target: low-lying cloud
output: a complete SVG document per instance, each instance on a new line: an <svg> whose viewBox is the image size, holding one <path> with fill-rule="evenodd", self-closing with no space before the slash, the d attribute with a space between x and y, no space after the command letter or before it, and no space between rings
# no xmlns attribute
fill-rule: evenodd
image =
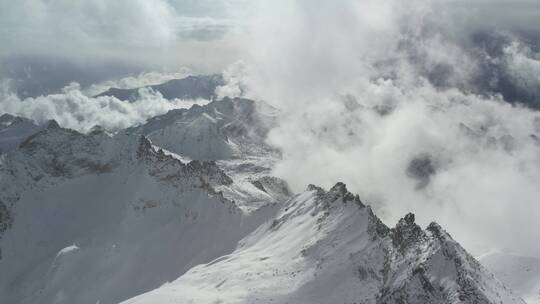
<svg viewBox="0 0 540 304"><path fill-rule="evenodd" d="M82 92L78 84L74 83L64 88L61 93L35 97L21 100L17 95L6 90L0 93L0 114L7 113L31 119L40 124L44 123L51 119L55 120L62 126L83 132L87 132L97 125L114 132L126 128L143 123L149 118L166 113L170 110L180 108L188 108L195 104L207 104L208 100L183 100L179 99L171 100L164 99L159 93L146 88L140 89L138 99L132 102L123 101L110 96L90 97Z"/></svg>
<svg viewBox="0 0 540 304"><path fill-rule="evenodd" d="M267 100L283 110L282 124L270 133L269 143L283 150L283 159L273 171L290 182L295 190L302 190L308 182L328 186L340 180L346 182L353 191L358 192L391 224L407 212L415 212L422 224L436 219L469 249L476 253L493 248L509 248L521 254L540 255L540 249L534 241L539 239L540 195L540 113L527 107L538 107L539 55L523 32L511 18L502 19L499 6L483 1L474 1L467 4L454 1L343 1L338 2L288 1L256 2L246 40L245 68L228 70L238 73L225 88L234 93L242 92L246 96ZM490 7L494 14L470 10L459 23L455 18L456 11L475 6ZM500 28L489 30L479 25L489 17L501 18Z"/></svg>
<svg viewBox="0 0 540 304"><path fill-rule="evenodd" d="M540 112L540 30L540 5L533 1L517 0L488 1L422 0L261 1L243 0L202 1L207 7L216 8L209 16L199 9L181 12L182 7L190 7L195 1L166 2L161 0L108 2L98 1L49 1L27 0L16 3L0 0L0 16L5 24L19 24L12 16L24 17L25 27L0 29L0 35L9 47L1 49L0 59L32 49L36 33L44 33L44 46L35 50L42 56L64 56L82 68L99 62L127 62L129 74L137 74L151 66L156 67L188 62L198 67L195 71L218 71L231 62L242 61L229 67L223 74L228 83L218 89L218 96L244 96L267 101L282 110L281 124L269 134L268 142L283 151L283 158L274 169L275 174L287 180L295 190L302 190L309 182L329 187L337 181L345 181L351 190L360 193L390 225L407 212L414 211L422 224L436 219L460 242L476 254L494 248L509 248L518 253L540 256L540 248L535 244L540 237ZM133 125L174 108L190 105L184 101L168 101L152 91L142 91L140 100L130 104L110 97L87 97L107 86L136 86L160 80L161 75L145 74L120 81L107 81L121 74L104 69L106 77L91 77L95 85L69 86L57 94L25 98L7 92L0 96L0 111L29 117L39 122L54 118L63 126L85 131L99 124L113 131ZM67 20L52 25L59 11L73 12ZM171 53L181 59L171 61ZM135 6L124 13L126 6Z"/></svg>

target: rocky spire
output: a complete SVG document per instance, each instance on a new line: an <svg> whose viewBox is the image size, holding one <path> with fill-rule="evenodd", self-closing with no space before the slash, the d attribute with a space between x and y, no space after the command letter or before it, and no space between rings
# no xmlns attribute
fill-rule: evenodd
<svg viewBox="0 0 540 304"><path fill-rule="evenodd" d="M406 250L409 246L422 240L426 238L425 232L415 222L415 215L412 213L408 213L406 216L399 220L396 226L392 230L391 236L394 246L398 248L402 252Z"/></svg>
<svg viewBox="0 0 540 304"><path fill-rule="evenodd" d="M346 186L343 182L338 182L327 192L324 198L327 202L334 202L339 200L340 199L345 203L349 202L353 202L357 203L357 204L362 207L366 207L365 206L361 201L358 195L355 195L348 191L347 187Z"/></svg>
<svg viewBox="0 0 540 304"><path fill-rule="evenodd" d="M51 130L55 129L59 129L61 128L57 121L53 119L48 121L46 129Z"/></svg>

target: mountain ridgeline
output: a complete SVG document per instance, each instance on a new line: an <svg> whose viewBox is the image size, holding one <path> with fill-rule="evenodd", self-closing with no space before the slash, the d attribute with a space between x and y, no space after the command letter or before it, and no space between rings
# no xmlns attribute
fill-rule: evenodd
<svg viewBox="0 0 540 304"><path fill-rule="evenodd" d="M161 84L149 86L149 88L155 92L159 92L165 99L204 99L211 100L216 97L215 93L216 87L223 85L223 79L221 75L215 74L216 75L200 76L191 76L181 79L173 79ZM105 96L109 96L126 101L136 101L139 97L139 88L129 89L111 88L106 91L95 96L96 97Z"/></svg>
<svg viewBox="0 0 540 304"><path fill-rule="evenodd" d="M0 303L92 303L160 304L179 303L264 303L285 304L368 303L373 304L468 303L472 304L525 303L459 245L445 230L434 222L424 229L417 225L413 214L407 214L392 228L385 225L360 197L349 192L342 182L327 190L310 184L302 193L292 193L286 182L272 175L273 164L281 157L280 152L267 145L265 140L269 130L276 125L278 110L262 102L238 98L215 99L214 88L223 81L220 76L204 76L169 82L152 88L167 98L197 98L214 99L207 105L175 110L113 135L97 127L87 134L63 128L53 121L41 126L14 116L1 116L0 125L0 137ZM138 90L110 90L102 94L129 101L137 98Z"/></svg>

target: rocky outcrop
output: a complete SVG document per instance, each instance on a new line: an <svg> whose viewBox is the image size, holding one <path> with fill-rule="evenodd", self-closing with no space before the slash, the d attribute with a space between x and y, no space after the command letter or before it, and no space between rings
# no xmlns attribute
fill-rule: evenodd
<svg viewBox="0 0 540 304"><path fill-rule="evenodd" d="M338 183L328 191L313 185L284 204L275 219L246 237L240 244L236 251L211 263L195 267L188 273L168 285L125 302L141 304L153 303L158 300L167 303L212 303L224 299L231 303L260 303L353 303L372 304L483 303L497 304L501 303L524 304L522 300L505 287L481 266L435 222L423 229L415 223L415 214L407 214L391 229L382 223L369 207L362 202L358 196L349 192L344 183Z"/></svg>

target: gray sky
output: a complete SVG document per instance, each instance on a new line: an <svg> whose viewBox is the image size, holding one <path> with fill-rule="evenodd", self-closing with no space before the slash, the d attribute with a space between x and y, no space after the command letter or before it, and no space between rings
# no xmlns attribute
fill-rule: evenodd
<svg viewBox="0 0 540 304"><path fill-rule="evenodd" d="M107 79L124 76L142 71L163 70L174 70L185 66L204 73L220 71L231 61L236 60L231 43L222 41L231 23L226 14L225 6L221 1L157 0L120 0L116 1L86 0L77 1L67 0L24 0L18 1L0 0L0 77L8 77L27 87L31 94L56 91L71 81L76 81L86 85Z"/></svg>
<svg viewBox="0 0 540 304"><path fill-rule="evenodd" d="M120 0L114 1L92 0L17 0L0 0L0 78L10 78L20 93L32 96L37 94L55 92L71 81L76 81L85 86L97 82L148 71L162 70L173 71L181 67L188 67L199 73L221 72L227 65L246 57L245 50L255 43L252 39L270 39L274 37L243 37L242 29L260 25L254 16L264 16L279 20L281 12L289 4L279 1L273 2L236 0ZM534 1L522 0L495 1L476 0L468 1L434 0L434 10L440 12L436 15L449 22L452 33L466 40L472 31L489 30L510 30L534 40L539 36L535 29L540 28L540 4ZM319 1L296 1L308 9L327 4ZM347 1L332 1L331 7L345 6Z"/></svg>

